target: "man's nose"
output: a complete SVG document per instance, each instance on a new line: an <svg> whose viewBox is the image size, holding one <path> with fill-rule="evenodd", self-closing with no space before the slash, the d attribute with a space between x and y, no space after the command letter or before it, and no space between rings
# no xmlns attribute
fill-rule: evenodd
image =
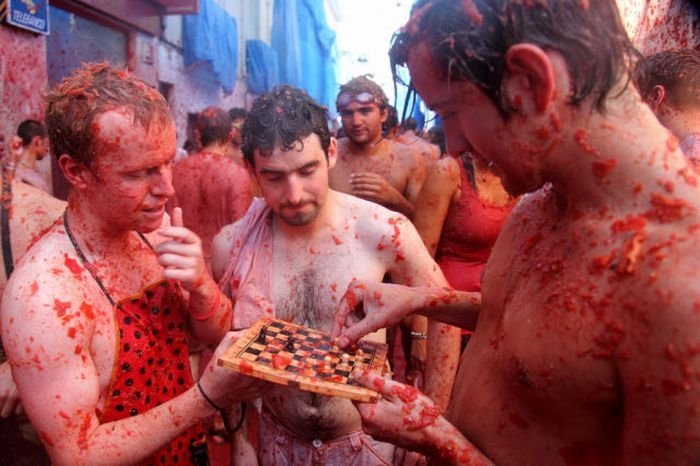
<svg viewBox="0 0 700 466"><path fill-rule="evenodd" d="M160 168L159 172L156 179L153 187L153 191L154 195L171 198L170 197L174 196L175 192L172 182L172 166L169 164Z"/></svg>
<svg viewBox="0 0 700 466"><path fill-rule="evenodd" d="M358 125L362 124L363 121L362 116L359 112L353 112L351 119L352 126L353 125Z"/></svg>
<svg viewBox="0 0 700 466"><path fill-rule="evenodd" d="M297 178L296 176L290 176L287 182L287 191L286 195L288 203L292 205L298 205L302 200L303 194L303 190L301 182Z"/></svg>

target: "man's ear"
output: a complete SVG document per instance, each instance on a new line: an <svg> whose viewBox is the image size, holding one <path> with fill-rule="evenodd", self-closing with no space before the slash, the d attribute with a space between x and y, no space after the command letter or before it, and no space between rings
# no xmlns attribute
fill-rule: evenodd
<svg viewBox="0 0 700 466"><path fill-rule="evenodd" d="M658 112L660 106L664 103L666 95L666 89L661 85L655 85L652 89L647 98L647 103L654 112L654 114Z"/></svg>
<svg viewBox="0 0 700 466"><path fill-rule="evenodd" d="M83 163L77 161L68 155L66 154L61 154L58 159L58 165L65 177L74 188L79 189L84 188L87 184L90 178L95 176L93 174Z"/></svg>
<svg viewBox="0 0 700 466"><path fill-rule="evenodd" d="M503 95L507 102L508 106L520 110L529 98L534 104L536 109L541 112L547 110L555 94L556 85L553 65L548 55L539 46L524 43L511 46L506 53L505 58L506 72L503 79Z"/></svg>
<svg viewBox="0 0 700 466"><path fill-rule="evenodd" d="M34 136L31 141L29 146L32 150L36 152L42 148L43 142L42 136Z"/></svg>
<svg viewBox="0 0 700 466"><path fill-rule="evenodd" d="M328 158L328 166L329 170L333 168L336 165L338 152L337 147L337 141L335 137L331 137L329 146L327 160Z"/></svg>
<svg viewBox="0 0 700 466"><path fill-rule="evenodd" d="M380 117L382 125L385 123L388 118L388 107L386 106L382 109L380 106Z"/></svg>

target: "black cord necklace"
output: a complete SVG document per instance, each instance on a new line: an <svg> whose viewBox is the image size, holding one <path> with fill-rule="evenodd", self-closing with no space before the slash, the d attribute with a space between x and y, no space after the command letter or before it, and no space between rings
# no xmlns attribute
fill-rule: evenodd
<svg viewBox="0 0 700 466"><path fill-rule="evenodd" d="M108 292L99 278L96 274L93 266L87 259L72 233L69 226L67 215L67 209L63 215L63 222L67 235L86 270L88 271L95 281L112 306L114 308L115 303L111 296Z"/></svg>

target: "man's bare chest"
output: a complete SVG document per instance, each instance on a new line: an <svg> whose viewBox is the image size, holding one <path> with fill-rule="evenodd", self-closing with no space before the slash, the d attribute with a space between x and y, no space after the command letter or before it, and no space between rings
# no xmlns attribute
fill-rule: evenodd
<svg viewBox="0 0 700 466"><path fill-rule="evenodd" d="M352 174L361 173L373 173L382 177L391 185L400 192L404 191L407 184L409 173L409 169L404 161L392 155L385 155L373 157L354 156L350 155L339 159L332 171L337 182L343 185L351 187L350 179Z"/></svg>
<svg viewBox="0 0 700 466"><path fill-rule="evenodd" d="M386 268L378 258L362 248L350 244L335 244L329 249L319 245L314 253L308 251L304 254L281 254L273 253L272 276L272 288L277 317L318 329L330 330L332 319L349 283L354 279L382 280Z"/></svg>
<svg viewBox="0 0 700 466"><path fill-rule="evenodd" d="M542 402L543 406L556 400L565 403L584 399L605 404L617 399L619 389L615 366L626 328L625 311L621 303L622 283L609 277L615 272L595 270L593 265L599 251L595 237L584 237L567 230L551 237L542 234L539 229L533 229L514 241L512 250L504 255L496 254L486 270L482 285L483 309L474 343L490 352L497 369L494 373L505 385L530 398L533 403Z"/></svg>

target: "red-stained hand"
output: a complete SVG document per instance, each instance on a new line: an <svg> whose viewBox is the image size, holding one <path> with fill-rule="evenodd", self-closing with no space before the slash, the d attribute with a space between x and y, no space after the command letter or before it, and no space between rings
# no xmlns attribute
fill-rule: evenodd
<svg viewBox="0 0 700 466"><path fill-rule="evenodd" d="M349 285L337 308L331 336L341 348L353 343L371 332L399 322L416 308L413 304L421 293L420 288L412 288L400 285L369 281L353 280Z"/></svg>
<svg viewBox="0 0 700 466"><path fill-rule="evenodd" d="M370 172L357 172L350 175L350 183L353 195L375 202L382 205L397 205L403 198L402 194L393 187L385 178L378 174Z"/></svg>
<svg viewBox="0 0 700 466"><path fill-rule="evenodd" d="M10 366L9 362L7 362L0 364L0 417L6 418L14 414L21 414L22 408L17 388L12 377Z"/></svg>
<svg viewBox="0 0 700 466"><path fill-rule="evenodd" d="M227 333L219 344L199 381L202 388L210 399L218 406L224 407L236 402L248 401L259 397L267 383L259 379L243 375L230 369L219 366L218 361L221 355L239 338L243 331L232 331Z"/></svg>
<svg viewBox="0 0 700 466"><path fill-rule="evenodd" d="M433 403L428 397L415 388L383 377L378 374L365 371L357 371L352 374L363 385L379 392L382 398L376 403L370 403L354 402L362 418L363 430L375 438L399 445L411 449L419 449L429 441L429 435L425 431L427 427L435 425L437 420L441 418L440 408Z"/></svg>
<svg viewBox="0 0 700 466"><path fill-rule="evenodd" d="M200 287L208 277L208 272L204 260L200 238L193 232L183 226L181 207L176 207L173 211L171 226L159 230L158 234L171 239L159 244L154 248L160 264L164 269L163 276L167 279L179 280L184 288L189 291L194 291Z"/></svg>

